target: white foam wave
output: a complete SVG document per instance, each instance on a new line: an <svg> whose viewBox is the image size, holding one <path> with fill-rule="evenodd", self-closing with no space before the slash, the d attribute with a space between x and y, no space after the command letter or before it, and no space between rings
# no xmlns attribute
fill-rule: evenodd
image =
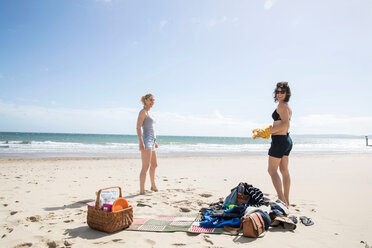
<svg viewBox="0 0 372 248"><path fill-rule="evenodd" d="M0 156L6 156L10 154L22 156L24 154L54 154L78 156L81 154L85 155L89 154L94 155L105 156L105 154L109 156L140 156L139 148L137 143L115 143L93 144L66 142L40 141L25 142L17 141L9 141L4 148L0 149ZM159 144L158 154L167 156L192 155L216 155L220 156L227 155L265 155L270 147L270 143L260 144L210 144L204 143L188 144L177 142L172 142L165 144ZM318 142L294 144L292 154L327 154L350 153L372 153L372 147L366 147L364 143L358 140L346 139L337 141L333 140Z"/></svg>

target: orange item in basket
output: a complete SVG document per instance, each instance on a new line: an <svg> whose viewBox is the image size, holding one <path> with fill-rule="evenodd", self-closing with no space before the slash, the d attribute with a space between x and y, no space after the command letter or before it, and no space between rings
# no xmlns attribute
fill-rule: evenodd
<svg viewBox="0 0 372 248"><path fill-rule="evenodd" d="M112 206L112 212L121 211L119 210L125 209L129 207L129 205L128 201L124 198L121 197L121 198L116 199Z"/></svg>

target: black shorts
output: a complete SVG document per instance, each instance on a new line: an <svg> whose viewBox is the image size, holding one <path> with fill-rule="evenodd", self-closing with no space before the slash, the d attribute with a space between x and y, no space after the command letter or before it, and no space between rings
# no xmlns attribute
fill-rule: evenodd
<svg viewBox="0 0 372 248"><path fill-rule="evenodd" d="M271 136L272 140L270 149L269 150L268 155L274 157L278 158L282 158L284 156L289 156L290 152L292 149L293 143L291 138L288 133L287 135L275 135Z"/></svg>

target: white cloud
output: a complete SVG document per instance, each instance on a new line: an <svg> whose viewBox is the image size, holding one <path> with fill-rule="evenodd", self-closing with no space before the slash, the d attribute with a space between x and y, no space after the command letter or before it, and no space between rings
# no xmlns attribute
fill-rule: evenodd
<svg viewBox="0 0 372 248"><path fill-rule="evenodd" d="M273 1L271 0L266 0L264 4L264 8L266 9L270 9L273 5Z"/></svg>
<svg viewBox="0 0 372 248"><path fill-rule="evenodd" d="M201 22L200 18L198 17L192 17L191 19L190 17L190 22L193 24L200 24Z"/></svg>
<svg viewBox="0 0 372 248"><path fill-rule="evenodd" d="M217 25L217 21L215 19L211 19L207 22L206 27L208 28L212 28Z"/></svg>
<svg viewBox="0 0 372 248"><path fill-rule="evenodd" d="M293 124L292 126L296 133L307 134L350 134L357 135L372 134L372 116L361 116L357 117L347 116L338 116L330 114L326 114L318 115L315 114L307 116L302 117L293 120Z"/></svg>
<svg viewBox="0 0 372 248"><path fill-rule="evenodd" d="M139 109L127 108L108 108L86 109L74 109L64 108L35 106L7 103L0 101L0 114L5 121L4 123L16 123L16 125L6 126L2 125L2 131L29 131L52 132L93 133L112 133L135 134L135 128ZM156 130L158 134L169 135L227 136L250 136L252 129L262 125L260 124L224 116L217 110L214 115L208 116L197 116L192 114L182 113L163 112L153 111L156 122Z"/></svg>
<svg viewBox="0 0 372 248"><path fill-rule="evenodd" d="M2 115L3 122L1 127L2 131L27 131L56 132L64 132L99 133L134 133L138 109L122 108L108 108L86 109L75 109L51 107L44 107L32 105L22 105L10 103L5 103L0 100L0 115ZM4 122L13 124L9 126L4 126ZM16 126L17 130L13 130Z"/></svg>
<svg viewBox="0 0 372 248"><path fill-rule="evenodd" d="M236 25L238 23L239 19L237 17L231 18L224 16L223 16L219 18L212 18L207 21L205 25L208 28L213 28L219 25L225 24L224 25L232 24ZM200 22L192 21L194 23L198 23Z"/></svg>
<svg viewBox="0 0 372 248"><path fill-rule="evenodd" d="M135 108L109 108L79 109L63 108L54 106L44 107L33 105L23 105L10 103L6 103L0 100L0 114L2 117L0 131L21 131L60 132L83 133L102 133L135 134L135 130L139 109ZM225 115L218 110L208 116L189 113L162 112L155 109L153 113L156 123L156 130L158 134L163 135L200 136L227 136L250 137L253 129L269 123L260 123ZM343 134L366 135L372 134L372 116L361 116L357 117L343 116L330 115L312 115L294 118L292 119L290 131L294 134Z"/></svg>
<svg viewBox="0 0 372 248"><path fill-rule="evenodd" d="M160 30L164 30L162 29L167 25L168 21L166 20L162 20L160 23Z"/></svg>
<svg viewBox="0 0 372 248"><path fill-rule="evenodd" d="M239 19L238 17L234 17L232 20L232 23L236 23L240 20Z"/></svg>

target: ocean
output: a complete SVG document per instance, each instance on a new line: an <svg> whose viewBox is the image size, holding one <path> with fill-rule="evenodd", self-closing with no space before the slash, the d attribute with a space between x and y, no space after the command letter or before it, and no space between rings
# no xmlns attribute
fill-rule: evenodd
<svg viewBox="0 0 372 248"><path fill-rule="evenodd" d="M33 133L11 132L0 132L0 157L5 158L13 157L18 158L68 157L140 157L140 152L138 148L138 140L136 135L81 134L59 133ZM258 139L254 140L248 137L208 137L186 136L162 136L160 135L156 138L159 145L157 152L160 157L171 156L247 156L266 155L270 145L270 140ZM367 147L366 144L365 136L340 135L291 135L294 144L293 149L291 154L297 155L302 154L317 155L322 154L363 154L367 153L372 154L372 146Z"/></svg>

